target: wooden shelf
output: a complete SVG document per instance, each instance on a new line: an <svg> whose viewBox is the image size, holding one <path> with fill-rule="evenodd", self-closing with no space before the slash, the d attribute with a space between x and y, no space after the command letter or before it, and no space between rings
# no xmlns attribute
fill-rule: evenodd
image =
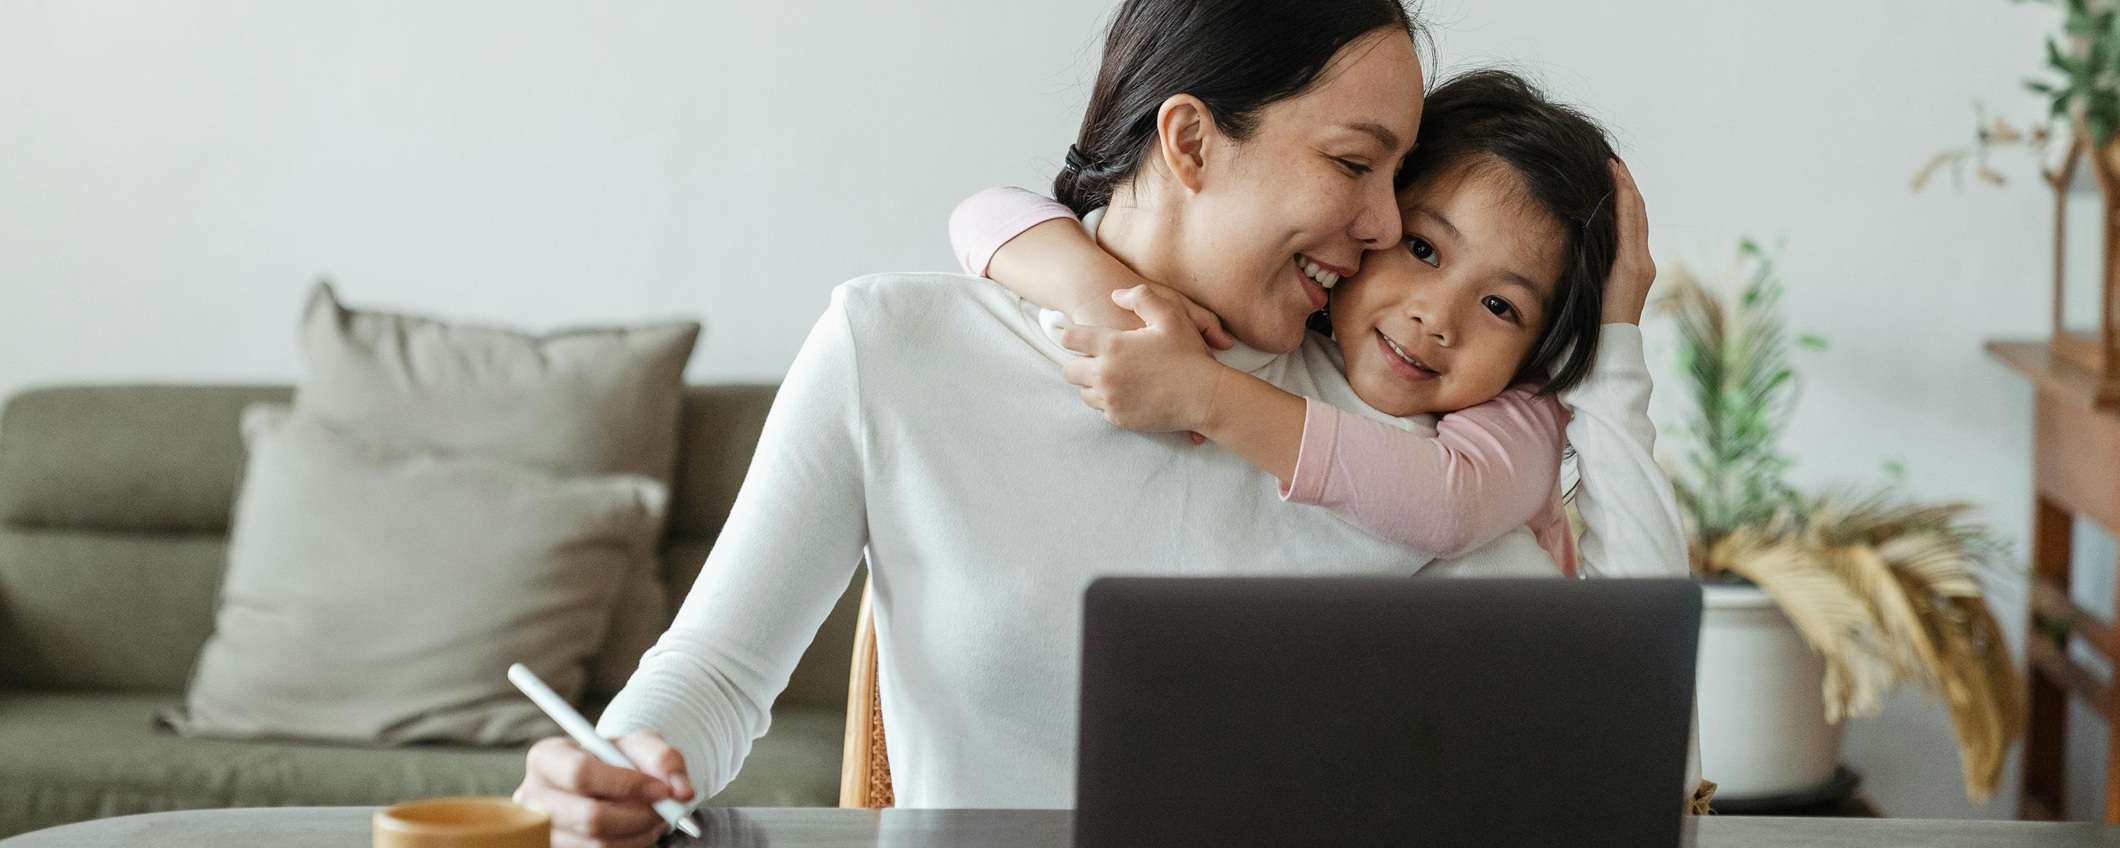
<svg viewBox="0 0 2120 848"><path fill-rule="evenodd" d="M2055 356L2048 340L2004 339L1990 339L1983 345L1990 354L2029 380L2041 391L2051 391L2067 397L2079 399L2090 406L2109 409L2120 407L2120 384L2102 380L2073 362Z"/></svg>
<svg viewBox="0 0 2120 848"><path fill-rule="evenodd" d="M1985 350L2034 384L2033 505L2030 553L2032 570L2025 635L2027 725L2023 749L2019 817L2038 819L2065 815L2068 698L2079 698L2108 726L2108 745L2103 820L2120 824L2120 706L2113 687L2068 658L2070 643L2084 644L2111 661L2120 651L2120 628L2081 607L2069 596L2073 522L2086 519L2111 530L2120 523L2120 385L2060 355L2047 340L1990 340Z"/></svg>

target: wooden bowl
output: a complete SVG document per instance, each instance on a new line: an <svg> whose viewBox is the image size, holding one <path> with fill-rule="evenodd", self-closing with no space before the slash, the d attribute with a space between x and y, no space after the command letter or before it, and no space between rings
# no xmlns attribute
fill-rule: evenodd
<svg viewBox="0 0 2120 848"><path fill-rule="evenodd" d="M374 813L372 831L374 848L550 848L550 817L501 797L449 797L412 801L384 808Z"/></svg>

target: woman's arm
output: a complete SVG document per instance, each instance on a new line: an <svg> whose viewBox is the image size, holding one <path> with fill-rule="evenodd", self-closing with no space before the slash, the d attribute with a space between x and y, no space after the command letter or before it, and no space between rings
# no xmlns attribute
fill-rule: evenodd
<svg viewBox="0 0 2120 848"><path fill-rule="evenodd" d="M1646 415L1652 386L1643 355L1640 327L1630 324L1604 324L1593 368L1583 381L1560 396L1571 412L1565 433L1576 451L1579 474L1574 503L1585 524L1579 543L1582 572L1587 576L1685 577L1689 574L1687 547L1673 489L1654 456L1655 428Z"/></svg>
<svg viewBox="0 0 2120 848"><path fill-rule="evenodd" d="M669 629L643 657L636 673L601 716L598 733L615 739L637 730L651 730L680 751L698 800L713 796L735 776L753 741L766 731L771 703L785 687L796 662L850 582L866 541L863 429L855 351L845 311L845 290L838 290L798 354L773 403L745 480L700 574Z"/></svg>
<svg viewBox="0 0 2120 848"><path fill-rule="evenodd" d="M1585 526L1580 543L1581 568L1586 576L1684 577L1690 573L1687 543L1671 484L1654 457L1655 429L1647 415L1652 382L1644 360L1639 322L1657 271L1648 244L1645 201L1625 165L1612 162L1615 185L1614 207L1620 247L1604 289L1603 321L1590 375L1560 396L1572 413L1565 433L1577 452L1579 480L1574 501Z"/></svg>

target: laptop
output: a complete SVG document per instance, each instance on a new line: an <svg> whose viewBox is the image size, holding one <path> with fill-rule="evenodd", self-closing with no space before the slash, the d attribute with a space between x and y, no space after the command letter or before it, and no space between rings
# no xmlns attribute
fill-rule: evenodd
<svg viewBox="0 0 2120 848"><path fill-rule="evenodd" d="M1699 587L1690 580L1427 579L1389 578L1100 578L1086 590L1075 826L1077 848L1153 846L1678 846L1701 604Z"/></svg>

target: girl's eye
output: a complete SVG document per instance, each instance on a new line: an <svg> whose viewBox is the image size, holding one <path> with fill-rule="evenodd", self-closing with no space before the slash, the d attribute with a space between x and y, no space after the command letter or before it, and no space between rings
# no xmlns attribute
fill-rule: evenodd
<svg viewBox="0 0 2120 848"><path fill-rule="evenodd" d="M1354 176L1364 176L1371 173L1372 167L1343 158L1334 157L1334 161Z"/></svg>
<svg viewBox="0 0 2120 848"><path fill-rule="evenodd" d="M1482 305L1496 316L1514 320L1517 313L1515 307L1506 300L1499 297L1490 295L1482 299Z"/></svg>
<svg viewBox="0 0 2120 848"><path fill-rule="evenodd" d="M1407 236L1406 245L1410 253L1417 259L1431 266L1439 266L1439 258L1433 245L1418 236Z"/></svg>

